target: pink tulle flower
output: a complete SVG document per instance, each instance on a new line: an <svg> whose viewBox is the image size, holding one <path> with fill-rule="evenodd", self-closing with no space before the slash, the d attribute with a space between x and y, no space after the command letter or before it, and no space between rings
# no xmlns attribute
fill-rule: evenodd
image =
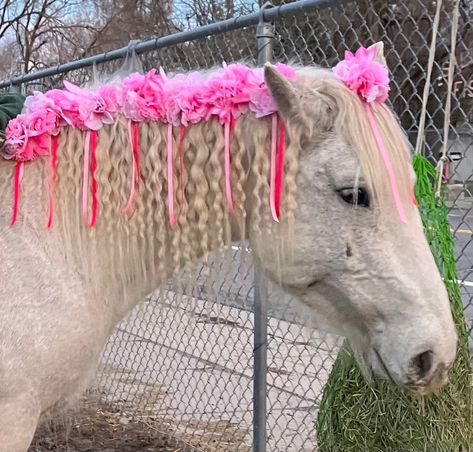
<svg viewBox="0 0 473 452"><path fill-rule="evenodd" d="M21 114L9 121L6 130L6 151L8 156L20 161L32 160L38 156L47 155L49 151L49 134L48 129L52 128L49 122L48 118L43 118L39 110L29 115ZM53 122L55 125L55 117Z"/></svg>
<svg viewBox="0 0 473 452"><path fill-rule="evenodd" d="M69 99L77 101L78 109L79 127L91 130L99 130L103 124L112 124L114 121L114 116L108 109L108 104L99 94L87 89L79 87L67 81L63 81L66 89L65 94ZM116 110L116 106L112 104L112 109Z"/></svg>
<svg viewBox="0 0 473 452"><path fill-rule="evenodd" d="M17 160L25 161L29 161L34 159L39 156L46 156L49 154L50 134L44 133L39 135L33 136L28 136L28 140L26 145L23 151L24 152L16 156Z"/></svg>
<svg viewBox="0 0 473 452"><path fill-rule="evenodd" d="M278 72L289 80L294 80L298 77L297 76L295 69L292 67L282 63L277 63L275 66Z"/></svg>
<svg viewBox="0 0 473 452"><path fill-rule="evenodd" d="M359 48L355 54L349 52L345 52L345 59L336 65L333 69L335 76L347 85L347 87L359 95L365 101L369 103L374 102L383 102L388 98L389 86L389 74L387 68L380 63L374 60L376 53L376 49L372 48L368 49L364 48Z"/></svg>
<svg viewBox="0 0 473 452"><path fill-rule="evenodd" d="M110 114L115 115L120 111L119 98L119 91L120 87L117 85L104 85L99 87L97 91L98 96L105 102L106 109Z"/></svg>
<svg viewBox="0 0 473 452"><path fill-rule="evenodd" d="M26 116L25 120L31 135L31 131L36 131L35 136L41 135L43 133L47 133L53 135L57 135L62 121L60 108L56 104L54 100L39 92L34 92L33 95L26 97L23 108L23 112Z"/></svg>
<svg viewBox="0 0 473 452"><path fill-rule="evenodd" d="M160 120L165 119L166 115L163 103L163 78L153 69L145 75L136 73L132 74L123 80L122 85L120 102L122 106L123 113L125 117L134 121L153 120Z"/></svg>
<svg viewBox="0 0 473 452"><path fill-rule="evenodd" d="M27 126L28 133L28 137L34 137L39 136L44 134L57 135L59 130L57 124L57 116L56 112L51 109L43 108L38 108L40 109L33 110L25 115L25 119Z"/></svg>
<svg viewBox="0 0 473 452"><path fill-rule="evenodd" d="M49 111L58 112L60 108L56 104L53 99L38 91L34 91L32 95L26 97L23 107L23 113L27 114L35 111L39 109L45 109Z"/></svg>
<svg viewBox="0 0 473 452"><path fill-rule="evenodd" d="M249 89L250 100L249 103L249 109L254 113L257 118L269 115L277 111L277 107L265 83L264 76L264 71L262 68L254 69L254 86ZM280 74L291 80L295 80L296 76L295 70L291 67L284 64L278 63L275 67Z"/></svg>
<svg viewBox="0 0 473 452"><path fill-rule="evenodd" d="M198 72L192 72L186 76L186 83L176 100L177 105L181 112L181 123L186 126L190 123L195 124L209 116L209 102L205 97L204 88L206 81L203 75Z"/></svg>
<svg viewBox="0 0 473 452"><path fill-rule="evenodd" d="M249 68L240 64L232 64L216 73L207 80L204 96L207 99L210 106L206 120L211 115L216 115L221 123L229 122L232 117L236 118L248 111L250 98L249 89L254 83L253 71Z"/></svg>
<svg viewBox="0 0 473 452"><path fill-rule="evenodd" d="M82 127L83 125L80 119L79 114L79 101L81 101L77 97L67 93L66 91L58 89L54 89L45 93L45 96L53 101L62 121L59 125L64 125L64 123L71 126L78 127Z"/></svg>
<svg viewBox="0 0 473 452"><path fill-rule="evenodd" d="M165 113L165 118L166 122L174 125L175 126L179 125L181 121L181 109L179 105L179 98L185 96L189 86L188 76L181 74L179 74L171 78L166 78L163 82L162 88L163 92L163 105Z"/></svg>
<svg viewBox="0 0 473 452"><path fill-rule="evenodd" d="M6 151L9 156L13 156L19 152L25 147L27 140L27 130L26 123L24 119L27 115L20 114L8 122L5 132L6 139L5 142L5 147Z"/></svg>

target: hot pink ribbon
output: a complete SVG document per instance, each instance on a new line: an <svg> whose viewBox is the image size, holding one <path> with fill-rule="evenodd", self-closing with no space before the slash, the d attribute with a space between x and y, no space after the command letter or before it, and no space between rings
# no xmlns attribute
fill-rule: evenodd
<svg viewBox="0 0 473 452"><path fill-rule="evenodd" d="M372 111L372 107L367 103L365 103L365 107L367 115L374 137L379 149L387 171L394 200L400 218L403 223L407 223L407 219L401 199L394 170L387 150L381 135Z"/></svg>
<svg viewBox="0 0 473 452"><path fill-rule="evenodd" d="M168 199L168 212L170 224L173 229L176 225L176 221L174 211L174 195L173 172L173 127L171 123L169 123L167 129L167 177Z"/></svg>
<svg viewBox="0 0 473 452"><path fill-rule="evenodd" d="M19 207L19 203L20 185L23 178L24 170L24 161L18 161L15 167L14 178L14 192L13 207L13 211L11 223L12 227L16 223L18 214Z"/></svg>
<svg viewBox="0 0 473 452"><path fill-rule="evenodd" d="M282 183L283 178L284 162L285 140L285 126L283 120L279 117L278 138L278 145L277 166L276 170L275 191L275 210L278 220L280 217L280 206Z"/></svg>
<svg viewBox="0 0 473 452"><path fill-rule="evenodd" d="M50 229L53 223L54 201L55 190L57 167L57 155L59 136L57 135L50 138L51 158L50 165L51 163L51 175L49 191L49 210L47 228Z"/></svg>
<svg viewBox="0 0 473 452"><path fill-rule="evenodd" d="M97 215L98 204L97 199L97 183L96 176L97 162L96 158L97 136L97 131L93 130L89 133L91 133L91 178L92 202L92 214L91 219L89 224L91 228L95 226Z"/></svg>
<svg viewBox="0 0 473 452"><path fill-rule="evenodd" d="M234 210L231 183L231 134L235 126L236 122L235 118L231 117L233 118L229 121L225 122L224 129L224 161L225 183L227 205L228 211L233 214Z"/></svg>
<svg viewBox="0 0 473 452"><path fill-rule="evenodd" d="M139 148L139 123L137 122L133 122L133 151L135 159L137 177L137 181L138 189L140 189L141 177L140 161Z"/></svg>
<svg viewBox="0 0 473 452"><path fill-rule="evenodd" d="M271 142L270 165L270 203L271 213L272 217L275 222L279 222L279 218L276 209L275 189L276 167L276 156L278 125L278 117L277 113L272 114Z"/></svg>

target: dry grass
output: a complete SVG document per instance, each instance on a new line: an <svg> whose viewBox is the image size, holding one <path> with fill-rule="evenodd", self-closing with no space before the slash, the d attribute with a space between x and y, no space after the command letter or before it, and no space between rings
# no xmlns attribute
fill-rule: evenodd
<svg viewBox="0 0 473 452"><path fill-rule="evenodd" d="M93 403L85 403L79 411L73 415L42 424L36 433L35 438L28 452L47 452L52 451L63 452L184 452L184 448L171 445L161 433L151 425L146 425L140 422L130 422L126 419L104 407Z"/></svg>

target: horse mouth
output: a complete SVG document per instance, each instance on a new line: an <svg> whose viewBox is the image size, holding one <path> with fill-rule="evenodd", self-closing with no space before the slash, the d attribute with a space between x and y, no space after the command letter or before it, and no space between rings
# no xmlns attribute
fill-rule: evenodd
<svg viewBox="0 0 473 452"><path fill-rule="evenodd" d="M376 348L373 348L373 349L378 360L381 366L381 367L387 378L393 385L398 386L400 385L397 383L396 382L389 371L388 368L385 363L381 356L381 355Z"/></svg>
<svg viewBox="0 0 473 452"><path fill-rule="evenodd" d="M442 388L448 381L448 367L443 366L435 372L429 379L420 383L408 383L405 385L407 389L417 395L422 396L432 394L438 394Z"/></svg>
<svg viewBox="0 0 473 452"><path fill-rule="evenodd" d="M409 381L405 382L396 382L384 361L381 355L376 348L373 348L375 354L383 372L385 377L395 386L407 390L417 396L425 396L431 394L438 394L442 388L448 381L448 373L449 367L443 366L430 376L427 380L423 380L418 382Z"/></svg>

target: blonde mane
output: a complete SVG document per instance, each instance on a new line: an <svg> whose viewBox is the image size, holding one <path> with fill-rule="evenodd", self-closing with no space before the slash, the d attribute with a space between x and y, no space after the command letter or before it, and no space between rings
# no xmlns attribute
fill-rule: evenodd
<svg viewBox="0 0 473 452"><path fill-rule="evenodd" d="M233 237L246 238L248 226L255 232L275 230L279 226L272 223L269 205L269 186L271 131L271 120L267 118L257 119L251 112L238 119L232 137L231 154L232 162L231 177L235 212L232 220L225 204L224 168L224 128L214 119L188 127L183 142L184 166L182 176L177 151L179 128L174 127L174 197L178 214L177 228L170 228L167 214L166 125L155 122L141 123L139 127L139 145L141 157L141 187L134 199L133 214L129 220L122 213L130 191L132 160L126 120L122 117L112 125L104 126L98 133L97 151L98 215L96 226L92 229L84 224L81 214L84 132L68 127L61 132L59 141L54 228L59 231L68 260L86 277L94 296L107 300L118 288L124 297L139 295L131 292L139 288L140 295L151 291L157 274L162 282L185 266L207 257L210 252L229 245ZM334 103L337 113L334 130L354 146L361 164L364 177L382 206L392 206L392 195L387 181L386 172L360 100L328 71L311 68L299 70L300 83L325 95ZM391 157L404 202L410 198L410 182L408 143L391 111L382 104L375 108L375 116ZM47 219L47 193L51 172L47 158L27 165L21 191L21 200L37 199L37 205L22 201L19 211L25 220L28 216L27 206L40 211L37 218ZM296 213L296 179L298 170L300 139L299 132L288 130L285 159L281 223L287 227L293 223ZM13 170L1 172L3 198L10 202ZM185 187L181 192L180 179Z"/></svg>

